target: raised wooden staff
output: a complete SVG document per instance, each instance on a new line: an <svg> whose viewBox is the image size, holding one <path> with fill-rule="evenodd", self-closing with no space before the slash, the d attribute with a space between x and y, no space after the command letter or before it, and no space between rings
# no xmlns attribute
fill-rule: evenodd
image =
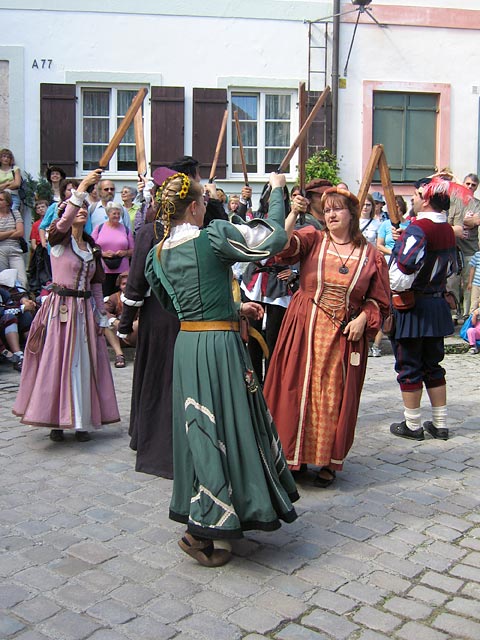
<svg viewBox="0 0 480 640"><path fill-rule="evenodd" d="M391 181L390 173L383 146L384 145L378 144L373 147L358 194L360 210L363 206L374 176L375 171L378 167L387 206L389 217L393 225L397 227L403 221L397 209L395 197Z"/></svg>
<svg viewBox="0 0 480 640"><path fill-rule="evenodd" d="M225 134L228 116L228 109L226 109L223 117L217 143L213 161L210 173L209 180L209 184L214 182L217 164Z"/></svg>
<svg viewBox="0 0 480 640"><path fill-rule="evenodd" d="M137 172L140 177L144 177L147 172L145 146L143 122L142 111L140 107L135 114L134 119L134 128L136 152Z"/></svg>
<svg viewBox="0 0 480 640"><path fill-rule="evenodd" d="M126 132L132 123L138 110L139 110L148 92L146 88L143 88L138 91L120 124L117 129L106 148L99 162L99 168L106 169L111 159L121 142Z"/></svg>
<svg viewBox="0 0 480 640"><path fill-rule="evenodd" d="M277 169L277 173L283 173L297 149L302 143L306 136L310 127L312 124L318 112L325 102L330 92L330 88L328 85L319 97L307 119L305 121L296 138Z"/></svg>
<svg viewBox="0 0 480 640"><path fill-rule="evenodd" d="M234 110L234 117L239 147L239 150L242 167L242 171L244 176L244 180L245 186L249 187L247 170L244 152L243 143L241 135L240 125L238 115L238 111ZM251 200L249 199L247 203L247 207L251 208Z"/></svg>

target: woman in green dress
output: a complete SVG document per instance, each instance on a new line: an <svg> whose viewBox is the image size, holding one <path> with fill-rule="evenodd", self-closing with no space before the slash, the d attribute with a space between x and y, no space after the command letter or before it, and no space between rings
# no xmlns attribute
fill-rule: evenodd
<svg viewBox="0 0 480 640"><path fill-rule="evenodd" d="M297 517L292 504L298 497L295 484L286 463L277 433L252 367L248 352L239 332L239 308L233 301L231 267L235 262L258 261L280 251L287 242L283 196L284 175L272 174L270 181L272 189L268 219L237 224L217 219L202 229L206 207L202 187L184 174L175 174L163 183L158 193L165 231L165 238L151 250L146 263L146 277L155 293L166 308L173 308L182 322L175 346L173 380L173 434L174 480L170 511L170 519L187 524L187 531L179 542L180 547L204 566L219 566L228 562L231 556L228 550L214 548L213 540L239 538L249 529L274 530L280 527L280 520L291 522ZM241 314L259 318L264 311L255 302L241 305Z"/></svg>

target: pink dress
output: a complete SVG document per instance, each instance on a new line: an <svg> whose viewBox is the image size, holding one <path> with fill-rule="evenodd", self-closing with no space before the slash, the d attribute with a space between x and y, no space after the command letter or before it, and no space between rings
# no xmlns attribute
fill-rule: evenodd
<svg viewBox="0 0 480 640"><path fill-rule="evenodd" d="M104 309L101 283L103 271L87 241L87 250L80 249L71 233L71 227L78 209L69 203L62 217L53 223L49 238L52 245L51 257L53 282L61 288L83 292L85 297L75 297L58 293L52 291L43 303L32 324L25 349L20 387L13 409L14 414L20 416L25 424L53 428L87 430L120 420L105 338L97 333L98 327L109 325Z"/></svg>

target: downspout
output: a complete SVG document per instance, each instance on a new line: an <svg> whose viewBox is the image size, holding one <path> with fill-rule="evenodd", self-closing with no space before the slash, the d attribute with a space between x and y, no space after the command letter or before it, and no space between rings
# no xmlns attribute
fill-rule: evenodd
<svg viewBox="0 0 480 640"><path fill-rule="evenodd" d="M339 46L340 24L340 0L334 0L333 11L334 15L333 20L333 36L332 59L332 153L337 156L338 119L338 97L339 75Z"/></svg>

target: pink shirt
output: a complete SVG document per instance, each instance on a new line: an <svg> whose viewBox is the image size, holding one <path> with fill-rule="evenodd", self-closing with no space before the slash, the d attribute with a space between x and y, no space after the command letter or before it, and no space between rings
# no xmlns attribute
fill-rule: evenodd
<svg viewBox="0 0 480 640"><path fill-rule="evenodd" d="M104 252L110 250L115 252L121 250L133 250L134 244L133 236L130 230L126 228L123 224L119 224L115 227L111 227L105 223L96 227L92 233L92 237ZM119 267L114 270L108 268L103 260L105 273L121 273L129 270L129 257L124 257L121 262Z"/></svg>

